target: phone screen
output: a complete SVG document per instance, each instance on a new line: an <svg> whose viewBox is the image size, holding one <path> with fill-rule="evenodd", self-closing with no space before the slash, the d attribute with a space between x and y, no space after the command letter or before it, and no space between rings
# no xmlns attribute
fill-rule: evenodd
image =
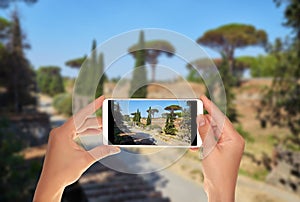
<svg viewBox="0 0 300 202"><path fill-rule="evenodd" d="M170 99L162 100L139 100L137 99L125 100L119 99L121 100L108 100L108 145L147 145L170 146L197 146L197 127L196 123L197 109L197 100L168 100Z"/></svg>

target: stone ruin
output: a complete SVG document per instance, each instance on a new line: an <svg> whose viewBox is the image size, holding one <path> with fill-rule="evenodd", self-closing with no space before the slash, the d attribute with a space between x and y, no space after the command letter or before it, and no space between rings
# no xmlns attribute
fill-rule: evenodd
<svg viewBox="0 0 300 202"><path fill-rule="evenodd" d="M280 147L276 147L278 148L275 148L275 160L273 163L272 170L269 174L266 179L266 182L275 186L280 187L286 190L288 190L297 194L300 194L300 152L289 151L284 149Z"/></svg>

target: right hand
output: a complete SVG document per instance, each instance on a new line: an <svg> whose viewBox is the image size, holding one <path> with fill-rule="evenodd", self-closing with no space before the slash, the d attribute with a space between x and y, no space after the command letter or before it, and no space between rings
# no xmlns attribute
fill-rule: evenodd
<svg viewBox="0 0 300 202"><path fill-rule="evenodd" d="M201 96L200 98L203 102L205 108L209 114L202 115L198 115L197 119L198 129L201 138L205 145L205 138L212 135L215 137L219 137L214 149L204 158L202 163L203 167L204 183L204 188L208 195L209 201L234 201L236 184L240 162L243 154L245 142L242 136L237 132L228 118L219 110L217 106L213 103L205 96Z"/></svg>

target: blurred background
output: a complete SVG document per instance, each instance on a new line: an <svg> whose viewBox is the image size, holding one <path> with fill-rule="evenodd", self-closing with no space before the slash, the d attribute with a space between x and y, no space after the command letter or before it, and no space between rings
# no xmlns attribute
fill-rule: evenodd
<svg viewBox="0 0 300 202"><path fill-rule="evenodd" d="M227 103L227 114L246 141L246 147L241 164L236 194L237 201L249 201L288 202L300 200L300 82L300 0L281 0L249 1L244 0L178 1L171 0L161 1L109 1L99 0L78 1L64 0L0 0L0 201L31 201L40 172L47 144L48 135L51 128L61 125L72 113L72 95L76 78L84 61L91 65L96 65L100 70L99 74L104 73L99 82L95 97L104 94L109 97L126 72L133 71L131 81L147 80L160 84L159 63L165 61L175 65L180 77L171 77L163 83L171 91L184 95L183 81L187 81L195 93L207 94L207 87L197 70L205 66L205 61L198 59L188 64L177 61L173 54L177 52L171 40L156 38L148 38L142 28L153 27L173 30L190 38L202 47L212 59L219 71L226 91ZM79 180L65 190L63 201L201 201L206 200L203 188L203 178L199 153L188 151L180 160L162 171L145 175L124 174L108 168L99 163L92 166ZM134 29L139 30L135 43L128 46L128 55L119 71L105 71L105 58L109 56L99 52L89 53L99 45L113 36ZM165 88L149 84L135 91L136 82L127 82L124 86L131 97L162 98L170 97ZM162 155L161 159L149 160L152 164L163 164L168 155ZM135 47L146 46L148 51L137 51ZM135 149L135 153L149 152L142 149ZM145 65L145 71L137 70L140 65Z"/></svg>

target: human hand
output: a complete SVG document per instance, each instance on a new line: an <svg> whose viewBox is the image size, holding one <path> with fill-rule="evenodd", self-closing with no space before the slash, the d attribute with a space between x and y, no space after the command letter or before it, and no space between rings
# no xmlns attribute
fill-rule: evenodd
<svg viewBox="0 0 300 202"><path fill-rule="evenodd" d="M221 201L228 202L233 202L235 199L235 190L238 172L239 167L243 152L245 143L243 138L235 129L229 119L219 110L217 106L213 103L205 96L201 96L200 98L203 102L205 108L209 114L202 115L198 115L197 122L199 133L204 143L214 141L214 137L218 137L217 142L213 150L209 151L210 153L206 155L202 162L204 181L204 188L208 195L209 202ZM205 141L205 137L211 140L209 141ZM204 149L210 149L206 147L206 145L204 145Z"/></svg>
<svg viewBox="0 0 300 202"><path fill-rule="evenodd" d="M121 152L118 147L104 145L96 147L89 151L85 150L74 142L75 136L82 134L99 135L102 130L102 122L101 118L89 116L94 113L97 109L101 107L104 99L104 97L102 96L91 103L65 122L62 126L54 129L50 132L46 154L41 175L35 192L34 201L38 202L41 201L60 201L64 188L79 179L83 172L94 163L100 159ZM78 123L81 118L81 123L77 128L74 122Z"/></svg>

